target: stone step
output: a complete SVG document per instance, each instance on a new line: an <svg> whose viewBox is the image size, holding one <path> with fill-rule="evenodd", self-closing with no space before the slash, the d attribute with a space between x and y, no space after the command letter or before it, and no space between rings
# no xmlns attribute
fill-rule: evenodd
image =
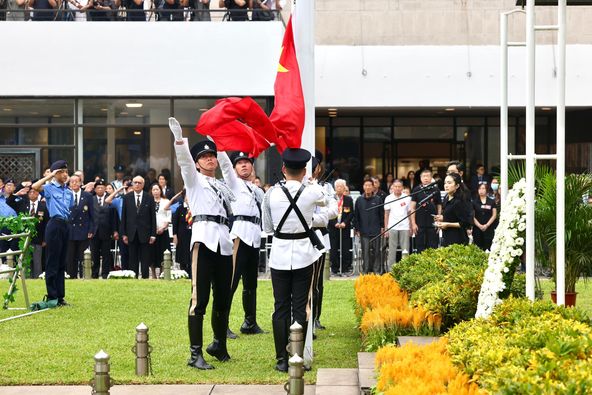
<svg viewBox="0 0 592 395"><path fill-rule="evenodd" d="M376 384L376 374L375 370L374 365L376 354L375 352L358 352L358 376L359 388L360 394L370 394L372 389Z"/></svg>
<svg viewBox="0 0 592 395"><path fill-rule="evenodd" d="M336 368L322 368L317 370L317 379L315 387L315 395L359 395L358 369L354 368L344 368L340 369Z"/></svg>

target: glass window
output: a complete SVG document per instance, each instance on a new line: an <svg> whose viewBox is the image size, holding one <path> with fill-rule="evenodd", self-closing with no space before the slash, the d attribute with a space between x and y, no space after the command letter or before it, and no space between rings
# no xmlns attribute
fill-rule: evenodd
<svg viewBox="0 0 592 395"><path fill-rule="evenodd" d="M346 180L352 190L359 189L362 176L361 172L360 153L360 127L333 127L332 156L332 168L336 170L333 175L334 178L342 178Z"/></svg>
<svg viewBox="0 0 592 395"><path fill-rule="evenodd" d="M128 125L137 124L168 124L168 118L170 115L170 99L85 99L81 100L83 108L83 118L81 123L86 124L124 124Z"/></svg>
<svg viewBox="0 0 592 395"><path fill-rule="evenodd" d="M136 174L145 175L150 167L148 161L150 147L149 128L145 127L141 128L119 127L115 129L115 163L124 165L130 174Z"/></svg>
<svg viewBox="0 0 592 395"><path fill-rule="evenodd" d="M458 118L457 119L457 125L462 126L480 126L484 125L485 121L485 118L477 117L467 118L469 117L460 117Z"/></svg>
<svg viewBox="0 0 592 395"><path fill-rule="evenodd" d="M66 160L70 167L73 167L74 159L74 152L75 152L73 148L42 148L41 151L41 163L42 167L40 170L40 175L42 175L43 170L48 167L54 162L58 160Z"/></svg>
<svg viewBox="0 0 592 395"><path fill-rule="evenodd" d="M74 99L0 99L0 124L21 124L30 123L34 124L57 123L65 123L72 124L74 120Z"/></svg>
<svg viewBox="0 0 592 395"><path fill-rule="evenodd" d="M0 145L74 145L74 130L72 126L57 127L53 127L48 127L0 127Z"/></svg>
<svg viewBox="0 0 592 395"><path fill-rule="evenodd" d="M396 117L394 121L396 126L453 126L453 117L425 117L421 118L405 117Z"/></svg>
<svg viewBox="0 0 592 395"><path fill-rule="evenodd" d="M395 126L395 132L394 136L396 140L403 139L453 139L453 126Z"/></svg>
<svg viewBox="0 0 592 395"><path fill-rule="evenodd" d="M486 164L488 172L491 173L499 174L500 170L500 127L493 127L489 126L488 129L488 138L487 145L488 159L488 163ZM509 128L508 132L509 136L513 136L515 132L514 132L513 128Z"/></svg>
<svg viewBox="0 0 592 395"><path fill-rule="evenodd" d="M106 179L108 178L108 165L107 161L108 151L108 129L100 127L85 127L83 131L84 141L84 156L83 170L89 181L98 175Z"/></svg>
<svg viewBox="0 0 592 395"><path fill-rule="evenodd" d="M464 177L468 180L475 171L476 165L484 162L484 127L471 126L467 127L457 127L457 138L463 138L465 143L465 153L466 157L465 162L465 166L467 170Z"/></svg>
<svg viewBox="0 0 592 395"><path fill-rule="evenodd" d="M378 176L382 176L388 172L393 172L393 165L392 160L393 158L391 144L391 126L380 127L376 126L365 127L364 128L364 166L363 175Z"/></svg>

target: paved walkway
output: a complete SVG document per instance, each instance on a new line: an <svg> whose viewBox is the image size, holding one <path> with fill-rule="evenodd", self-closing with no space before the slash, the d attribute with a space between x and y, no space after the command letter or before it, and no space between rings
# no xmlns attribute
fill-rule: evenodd
<svg viewBox="0 0 592 395"><path fill-rule="evenodd" d="M283 385L119 385L111 388L110 395L224 395L234 395L238 394L243 395L286 395ZM0 395L32 395L91 395L91 386L15 386L13 387L0 387ZM305 388L305 395L315 395L315 385L307 385Z"/></svg>

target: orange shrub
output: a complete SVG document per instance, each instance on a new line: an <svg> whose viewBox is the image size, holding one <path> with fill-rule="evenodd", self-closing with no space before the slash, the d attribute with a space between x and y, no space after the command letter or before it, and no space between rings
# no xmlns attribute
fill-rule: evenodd
<svg viewBox="0 0 592 395"><path fill-rule="evenodd" d="M410 395L439 394L475 395L485 393L474 383L469 382L468 376L460 371L453 365L449 355L446 350L446 339L440 339L440 341L424 346L409 343L402 347L387 346L380 349L376 355L375 364L380 373L377 384L377 391L382 392L386 395L405 394Z"/></svg>

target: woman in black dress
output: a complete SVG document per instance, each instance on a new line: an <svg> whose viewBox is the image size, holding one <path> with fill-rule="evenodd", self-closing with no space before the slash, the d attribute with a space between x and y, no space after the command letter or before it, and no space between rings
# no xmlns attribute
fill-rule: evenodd
<svg viewBox="0 0 592 395"><path fill-rule="evenodd" d="M453 244L468 244L468 240L467 231L473 224L471 203L469 198L470 193L466 187L462 182L460 175L456 173L450 173L445 179L444 188L447 194L443 201L443 210L441 215L435 216L435 226L439 229L443 229L443 239L442 246L444 247Z"/></svg>
<svg viewBox="0 0 592 395"><path fill-rule="evenodd" d="M191 279L191 267L190 244L192 233L192 223L193 221L192 216L186 201L185 194L182 194L183 202L177 209L173 217L173 241L176 246L176 262L180 264L180 269L186 271Z"/></svg>
<svg viewBox="0 0 592 395"><path fill-rule="evenodd" d="M477 246L483 250L490 250L494 234L497 211L495 200L487 196L488 188L487 184L481 184L478 188L478 196L473 201L473 207L475 215L474 220L473 234L474 242Z"/></svg>

